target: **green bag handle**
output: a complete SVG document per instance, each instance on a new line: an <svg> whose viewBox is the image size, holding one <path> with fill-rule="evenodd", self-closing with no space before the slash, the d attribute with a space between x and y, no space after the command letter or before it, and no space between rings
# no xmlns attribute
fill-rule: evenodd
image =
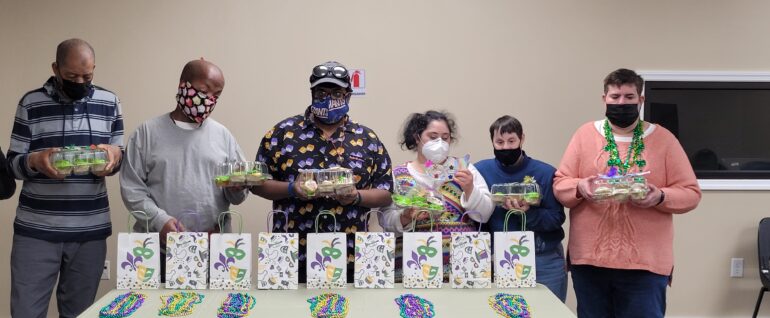
<svg viewBox="0 0 770 318"><path fill-rule="evenodd" d="M516 209L510 209L506 214L504 220L503 232L508 232L508 222L510 215L516 213L520 213L521 217L521 231L526 231L526 215L524 211Z"/></svg>
<svg viewBox="0 0 770 318"><path fill-rule="evenodd" d="M372 212L376 212L377 213L382 217L384 214L381 210L377 209L371 209L371 210L364 214L364 218L363 218L365 223L364 226L364 232L368 232L369 226L370 215Z"/></svg>
<svg viewBox="0 0 770 318"><path fill-rule="evenodd" d="M315 218L315 233L318 233L319 225L319 217L323 215L328 215L332 217L334 221L334 225L333 229L335 234L337 232L336 227L337 223L335 214L329 210L321 210L317 216Z"/></svg>
<svg viewBox="0 0 770 318"><path fill-rule="evenodd" d="M230 210L220 213L220 214L218 218L218 224L220 228L220 233L224 233L224 222L223 224L224 218L222 217L228 214L237 215L239 218L239 229L238 234L242 234L242 228L243 224L242 215L236 211Z"/></svg>
<svg viewBox="0 0 770 318"><path fill-rule="evenodd" d="M286 221L285 225L286 229L285 233L288 233L288 212L286 211L277 210L273 210L268 213L266 222L267 226L267 233L271 233L272 229L271 220L276 213L280 213L284 215Z"/></svg>
<svg viewBox="0 0 770 318"><path fill-rule="evenodd" d="M423 210L419 210L419 212L423 212L428 213L428 214L430 218L430 232L433 232L434 222L433 214L428 211ZM413 214L412 219L412 232L415 232L416 228L416 221L415 216L418 214Z"/></svg>
<svg viewBox="0 0 770 318"><path fill-rule="evenodd" d="M182 223L185 227L187 231L193 232L201 230L200 229L200 220L198 217L198 212L187 210L186 210L177 218L176 218L178 222ZM186 226L182 222L185 217L189 217L192 216L194 221L195 221L195 228L194 230Z"/></svg>
<svg viewBox="0 0 770 318"><path fill-rule="evenodd" d="M146 212L137 210L138 211L130 211L128 215L127 220L128 234L132 233L132 228L130 224L131 217L133 216L133 213L139 213L144 214L145 218L146 226L146 232L144 233L149 233L149 217L147 213ZM134 216L138 223L139 219L138 219Z"/></svg>
<svg viewBox="0 0 770 318"><path fill-rule="evenodd" d="M482 214L480 212L472 210L468 210L470 211L467 211L460 216L460 221L462 221L462 220L465 215L472 214L476 214L480 216L482 216ZM479 224L478 231L479 233L481 232L482 224L485 222L478 222Z"/></svg>

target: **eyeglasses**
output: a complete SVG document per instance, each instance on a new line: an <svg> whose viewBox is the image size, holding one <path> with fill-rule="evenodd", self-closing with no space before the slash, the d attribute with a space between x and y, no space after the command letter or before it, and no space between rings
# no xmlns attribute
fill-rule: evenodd
<svg viewBox="0 0 770 318"><path fill-rule="evenodd" d="M314 89L312 94L314 98L320 100L324 99L329 96L330 96L334 99L340 99L344 98L347 94L347 90L343 89L333 89L329 90L320 88L315 88L317 89Z"/></svg>
<svg viewBox="0 0 770 318"><path fill-rule="evenodd" d="M325 65L319 65L314 67L312 72L314 76L321 78L322 77L326 77L330 75L337 78L341 79L347 77L348 73L347 69L341 66L335 66L331 68Z"/></svg>

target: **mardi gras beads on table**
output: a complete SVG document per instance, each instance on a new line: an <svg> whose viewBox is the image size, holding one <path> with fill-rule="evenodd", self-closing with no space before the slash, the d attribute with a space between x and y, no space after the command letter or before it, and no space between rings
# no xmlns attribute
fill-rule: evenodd
<svg viewBox="0 0 770 318"><path fill-rule="evenodd" d="M245 293L229 293L227 297L219 308L218 311L217 318L239 318L248 316L250 310L254 308L256 301L255 297Z"/></svg>
<svg viewBox="0 0 770 318"><path fill-rule="evenodd" d="M489 304L497 314L503 317L514 318L530 318L531 314L529 306L526 301L522 296L503 293L499 293L489 297Z"/></svg>
<svg viewBox="0 0 770 318"><path fill-rule="evenodd" d="M395 299L395 301L398 305L400 309L400 316L404 318L426 318L435 316L435 311L431 302L418 296L411 294L404 294Z"/></svg>
<svg viewBox="0 0 770 318"><path fill-rule="evenodd" d="M193 307L203 301L204 295L193 292L179 292L171 295L161 296L161 301L163 305L159 310L158 315L163 316L173 316L171 317L186 316L193 313Z"/></svg>
<svg viewBox="0 0 770 318"><path fill-rule="evenodd" d="M307 300L310 304L311 317L322 318L345 318L348 312L348 302L346 298L336 293L325 293Z"/></svg>
<svg viewBox="0 0 770 318"><path fill-rule="evenodd" d="M99 315L100 318L112 318L127 317L134 313L139 307L141 307L145 299L145 295L140 293L132 292L128 292L118 296L109 304L105 306L100 310Z"/></svg>

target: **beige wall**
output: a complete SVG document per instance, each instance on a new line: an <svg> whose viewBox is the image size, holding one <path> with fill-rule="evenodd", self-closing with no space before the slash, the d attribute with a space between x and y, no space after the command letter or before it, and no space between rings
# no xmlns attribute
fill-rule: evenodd
<svg viewBox="0 0 770 318"><path fill-rule="evenodd" d="M83 37L95 47L97 55L96 82L118 93L123 103L127 137L141 121L171 109L179 72L186 61L202 56L222 66L228 85L213 117L228 126L250 158L256 152L258 139L274 122L302 111L308 103L308 71L318 63L332 58L368 72L368 95L352 100L351 117L373 128L385 142L395 163L413 156L397 148L397 130L408 113L433 108L448 109L457 116L462 138L453 151L457 154L471 153L474 160L492 156L485 128L499 115L512 114L523 121L526 134L525 150L531 155L557 166L571 134L581 123L602 117L601 80L606 73L620 66L643 70L707 70L770 71L769 1L544 1L340 1L0 1L0 105L0 143L6 151L16 104L22 93L40 86L48 77L56 43L70 37ZM738 192L708 191L697 211L676 217L676 265L674 283L668 295L668 316L718 317L750 315L759 285L756 260L756 231L758 220L768 214L768 192ZM246 214L247 227L253 232L263 230L268 201L253 196L236 209ZM9 256L16 197L0 204L0 255ZM120 198L117 177L108 180L116 233L125 229L126 211ZM0 316L8 315L10 279L8 259L0 263ZM746 258L745 278L728 278L729 257ZM115 260L115 235L108 240L108 260ZM102 282L99 297L115 285L114 280ZM574 294L570 292L569 304L574 311ZM770 317L770 304L765 304L763 312Z"/></svg>

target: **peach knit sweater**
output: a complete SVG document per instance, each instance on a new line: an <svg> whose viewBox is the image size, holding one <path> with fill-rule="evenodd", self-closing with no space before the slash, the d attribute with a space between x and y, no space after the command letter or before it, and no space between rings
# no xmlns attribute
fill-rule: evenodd
<svg viewBox="0 0 770 318"><path fill-rule="evenodd" d="M608 153L602 149L607 144L601 128L604 120L583 124L573 136L566 150L555 176L554 191L558 200L569 210L570 224L568 251L569 261L575 265L591 265L600 267L620 269L640 269L663 275L671 275L673 270L673 214L685 213L694 209L700 201L701 192L692 168L684 151L676 138L662 126L650 124L643 136L645 149L642 155L647 163L643 170L651 172L646 176L648 182L660 188L665 194L665 199L660 205L649 208L640 208L628 203L597 204L577 197L577 184L580 179L606 172ZM615 137L621 158L625 160L632 137Z"/></svg>

